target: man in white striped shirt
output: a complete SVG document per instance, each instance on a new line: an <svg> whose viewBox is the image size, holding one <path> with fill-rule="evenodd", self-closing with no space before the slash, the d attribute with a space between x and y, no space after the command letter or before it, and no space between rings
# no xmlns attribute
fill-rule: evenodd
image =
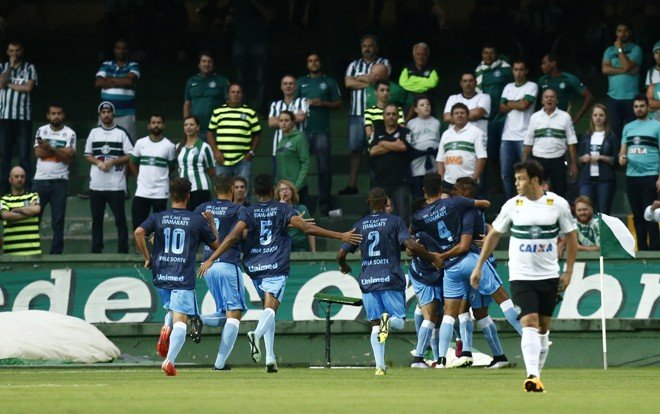
<svg viewBox="0 0 660 414"><path fill-rule="evenodd" d="M31 92L37 84L37 73L33 64L23 61L23 48L21 43L17 41L12 41L8 44L7 51L8 61L0 64L0 148L2 148L2 161L0 168L0 177L9 177L14 146L18 149L20 165L25 171L26 177L25 187L29 190L31 186L33 171L31 159L32 136L31 107ZM9 184L4 178L0 183L0 194L7 194L10 189Z"/></svg>
<svg viewBox="0 0 660 414"><path fill-rule="evenodd" d="M365 90L373 81L370 72L372 66L377 63L387 65L388 75L391 74L391 66L388 59L377 56L378 50L377 37L368 34L363 36L360 43L362 57L350 63L345 74L345 86L351 90L351 107L349 115L349 148L351 152L350 161L350 180L347 187L339 191L339 195L357 194L357 177L362 156L362 152L366 144L363 115L366 108L366 97Z"/></svg>
<svg viewBox="0 0 660 414"><path fill-rule="evenodd" d="M272 156L273 162L272 174L276 177L276 168L275 159L277 146L281 139L282 133L279 127L279 115L285 110L293 112L295 116L295 128L302 129L302 126L307 117L309 107L306 98L302 97L296 97L296 78L292 75L285 75L281 81L281 90L283 94L283 99L271 103L269 112L268 123L269 127L274 128Z"/></svg>

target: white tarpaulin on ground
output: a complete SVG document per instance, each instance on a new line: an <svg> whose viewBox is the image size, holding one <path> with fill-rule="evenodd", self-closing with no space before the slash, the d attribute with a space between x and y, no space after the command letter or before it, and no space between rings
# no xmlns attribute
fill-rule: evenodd
<svg viewBox="0 0 660 414"><path fill-rule="evenodd" d="M34 310L26 311L0 312L0 359L15 358L30 360L56 360L80 363L108 362L120 356L120 350L95 327L89 323L81 319L53 312Z"/></svg>

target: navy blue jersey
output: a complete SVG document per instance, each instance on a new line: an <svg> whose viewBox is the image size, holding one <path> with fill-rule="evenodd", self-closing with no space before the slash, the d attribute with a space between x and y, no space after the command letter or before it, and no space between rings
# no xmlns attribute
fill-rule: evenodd
<svg viewBox="0 0 660 414"><path fill-rule="evenodd" d="M481 249L473 242L482 239L487 233L488 229L486 225L485 213L479 209L475 208L468 211L463 215L463 234L472 234L473 241L470 245L470 251L480 255ZM495 257L491 254L487 259L495 268L497 264Z"/></svg>
<svg viewBox="0 0 660 414"><path fill-rule="evenodd" d="M195 209L194 214L201 215L202 212L207 211L211 212L214 217L215 225L219 235L220 242L231 232L238 220L240 211L246 208L235 204L228 200L214 200L200 205ZM224 262L234 264L240 263L241 243L235 243L232 247L222 254L215 262ZM207 246L204 246L203 253L203 261L207 260L214 251Z"/></svg>
<svg viewBox="0 0 660 414"><path fill-rule="evenodd" d="M248 235L244 245L243 263L246 273L253 279L259 279L276 276L288 276L290 267L291 240L288 234L288 226L291 219L299 213L289 204L272 200L264 203L260 202L242 210L239 214L239 220L247 223Z"/></svg>
<svg viewBox="0 0 660 414"><path fill-rule="evenodd" d="M411 227L413 232L423 231L437 242L442 253L450 249L460 241L460 237L462 233L462 216L468 210L474 208L475 201L464 197L457 196L445 199L440 199L426 206L414 214L411 221ZM459 262L466 255L461 255L450 258L444 262L444 270Z"/></svg>
<svg viewBox="0 0 660 414"><path fill-rule="evenodd" d="M206 219L200 214L196 214L184 209L171 209L153 214L139 226L145 230L147 235L154 234L154 240L151 263L154 285L158 288L188 290L194 289L196 276L195 269L196 254L199 242L210 244L216 239Z"/></svg>
<svg viewBox="0 0 660 414"><path fill-rule="evenodd" d="M405 278L400 263L401 247L404 241L410 238L409 232L401 218L382 212L366 215L354 225L356 232L362 235L362 241L359 245L362 259L361 263L360 286L362 292L368 292L388 290L405 290ZM341 247L344 251L353 252L357 250L358 245L344 243Z"/></svg>
<svg viewBox="0 0 660 414"><path fill-rule="evenodd" d="M442 269L438 269L432 264L416 256L412 259L409 271L410 276L419 282L426 285L441 285L443 273ZM423 232L419 232L414 235L417 242L425 247L429 252L438 252L440 251L438 243L432 238Z"/></svg>

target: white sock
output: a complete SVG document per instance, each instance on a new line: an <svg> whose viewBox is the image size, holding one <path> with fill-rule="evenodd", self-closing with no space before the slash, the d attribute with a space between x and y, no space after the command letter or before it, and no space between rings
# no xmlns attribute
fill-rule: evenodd
<svg viewBox="0 0 660 414"><path fill-rule="evenodd" d="M274 352L274 339L276 327L276 323L275 319L272 319L272 323L269 329L265 332L264 336L264 340L266 352L266 364L268 365L276 363L276 358Z"/></svg>
<svg viewBox="0 0 660 414"><path fill-rule="evenodd" d="M537 328L527 327L523 327L522 331L521 348L528 375L533 375L540 378L539 364L539 360L541 349L541 340L540 340Z"/></svg>
<svg viewBox="0 0 660 414"><path fill-rule="evenodd" d="M549 330L544 334L539 334L541 347L540 349L539 362L539 375L543 368L546 361L549 350Z"/></svg>
<svg viewBox="0 0 660 414"><path fill-rule="evenodd" d="M375 363L377 368L385 369L384 352L385 354L385 343L378 342L379 326L372 326L372 331L370 337L371 346L374 353Z"/></svg>
<svg viewBox="0 0 660 414"><path fill-rule="evenodd" d="M472 340L474 327L473 322L471 316L469 312L465 312L458 316L459 320L459 328L463 345L462 352L472 352Z"/></svg>
<svg viewBox="0 0 660 414"><path fill-rule="evenodd" d="M272 308L265 308L262 313L259 319L257 326L254 331L255 339L258 342L262 336L269 330L272 324L274 324L275 312Z"/></svg>
<svg viewBox="0 0 660 414"><path fill-rule="evenodd" d="M390 328L393 330L401 330L404 328L405 324L405 319L400 318L396 317L390 317Z"/></svg>
<svg viewBox="0 0 660 414"><path fill-rule="evenodd" d="M187 330L187 325L183 322L174 322L172 332L170 336L170 345L167 356L166 358L173 364L175 364L175 361L185 341L186 334Z"/></svg>
<svg viewBox="0 0 660 414"><path fill-rule="evenodd" d="M452 337L453 327L455 320L452 316L444 315L439 330L439 347L438 351L439 355L439 358L446 357L450 341Z"/></svg>

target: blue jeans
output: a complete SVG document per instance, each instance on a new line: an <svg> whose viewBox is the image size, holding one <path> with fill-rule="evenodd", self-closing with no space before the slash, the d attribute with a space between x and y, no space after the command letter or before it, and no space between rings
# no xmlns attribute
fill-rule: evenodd
<svg viewBox="0 0 660 414"><path fill-rule="evenodd" d="M315 132L307 132L306 136L309 147L311 153L315 155L317 162L317 166L319 198L319 207L321 211L326 212L332 209L331 198L332 177L331 168L331 142L329 133Z"/></svg>
<svg viewBox="0 0 660 414"><path fill-rule="evenodd" d="M500 156L501 174L504 192L506 200L508 200L518 194L515 188L514 177L514 165L522 160L523 146L523 141L514 141L502 140L500 150ZM485 181L485 176L481 178Z"/></svg>
<svg viewBox="0 0 660 414"><path fill-rule="evenodd" d="M5 194L9 193L10 187L8 180L12 164L13 149L17 147L19 159L19 164L25 171L25 187L29 192L34 174L31 157L33 143L32 136L32 122L21 120L6 120L4 119L0 121L0 147L2 150L2 155L0 167L0 194Z"/></svg>
<svg viewBox="0 0 660 414"><path fill-rule="evenodd" d="M63 238L68 188L68 180L64 179L53 179L51 180L34 180L32 190L38 193L40 200L41 211L40 216L40 221L45 209L50 203L53 237L50 254L63 254Z"/></svg>
<svg viewBox="0 0 660 414"><path fill-rule="evenodd" d="M592 180L588 181L579 181L579 196L585 195L591 198L598 212L604 213L609 215L616 190L616 181L605 181Z"/></svg>
<svg viewBox="0 0 660 414"><path fill-rule="evenodd" d="M622 132L624 125L636 119L633 110L633 100L620 100L614 99L608 96L606 102L606 106L612 131L616 134L617 137L622 137Z"/></svg>
<svg viewBox="0 0 660 414"><path fill-rule="evenodd" d="M228 174L231 176L239 176L245 178L248 184L246 189L248 198L249 198L251 186L251 162L244 159L234 165L230 166L221 165L217 163L215 167L217 175L224 174Z"/></svg>

